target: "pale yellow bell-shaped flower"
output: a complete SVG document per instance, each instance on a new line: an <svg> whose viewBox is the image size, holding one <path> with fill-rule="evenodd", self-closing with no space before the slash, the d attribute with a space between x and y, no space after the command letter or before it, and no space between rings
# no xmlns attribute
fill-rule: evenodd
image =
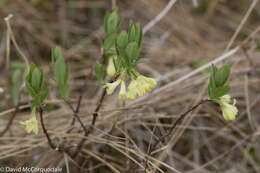
<svg viewBox="0 0 260 173"><path fill-rule="evenodd" d="M122 101L124 101L127 97L126 88L125 83L123 80L121 83L121 86L118 98Z"/></svg>
<svg viewBox="0 0 260 173"><path fill-rule="evenodd" d="M223 116L225 120L235 120L237 113L238 115L238 110L236 106L235 107L236 101L234 98L233 104L230 104L231 98L229 95L225 95L221 97L219 101L220 106L222 111Z"/></svg>
<svg viewBox="0 0 260 173"><path fill-rule="evenodd" d="M136 96L138 92L138 85L137 80L132 80L129 85L128 87L127 98L127 99L131 100L135 100L136 98Z"/></svg>
<svg viewBox="0 0 260 173"><path fill-rule="evenodd" d="M131 100L135 100L136 99L136 95L143 96L144 96L145 92L150 92L152 88L156 87L157 83L156 82L153 78L149 78L142 75L139 75L136 80L132 80L128 88L127 98Z"/></svg>
<svg viewBox="0 0 260 173"><path fill-rule="evenodd" d="M114 59L116 59L116 56L110 56L108 62L107 69L106 69L108 76L113 77L116 73L116 71L114 63Z"/></svg>
<svg viewBox="0 0 260 173"><path fill-rule="evenodd" d="M123 80L119 79L118 80L112 83L107 83L103 86L106 88L106 91L108 95L112 94L117 87L121 82Z"/></svg>
<svg viewBox="0 0 260 173"><path fill-rule="evenodd" d="M26 126L26 132L29 133L33 132L34 133L37 135L38 133L38 122L36 118L35 111L36 109L34 108L32 112L31 117L30 119L23 122L20 122L21 124Z"/></svg>

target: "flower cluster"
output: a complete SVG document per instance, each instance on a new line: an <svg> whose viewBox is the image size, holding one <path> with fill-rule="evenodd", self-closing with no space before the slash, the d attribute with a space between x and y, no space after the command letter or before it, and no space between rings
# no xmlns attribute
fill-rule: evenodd
<svg viewBox="0 0 260 173"><path fill-rule="evenodd" d="M30 119L23 122L20 122L21 124L26 126L26 132L29 133L33 132L34 133L37 135L38 133L38 122L36 118L35 111L36 113L36 108L33 108L32 115L31 113L31 117Z"/></svg>
<svg viewBox="0 0 260 173"><path fill-rule="evenodd" d="M135 100L136 98L136 96L145 96L143 95L147 92L149 92L154 88L155 88L157 84L155 80L152 78L146 77L136 72L137 76L136 78L133 77L127 89L126 88L124 73L116 81L112 83L108 83L104 85L105 88L108 95L112 94L117 87L118 86L121 84L121 86L119 94L119 99L122 101L126 100L124 99ZM128 92L127 90L128 88Z"/></svg>
<svg viewBox="0 0 260 173"><path fill-rule="evenodd" d="M234 98L233 104L230 104L231 101L231 97L229 95L225 95L219 98L218 102L221 108L223 116L225 120L235 120L236 116L238 112L238 110L235 105L236 104L236 100Z"/></svg>

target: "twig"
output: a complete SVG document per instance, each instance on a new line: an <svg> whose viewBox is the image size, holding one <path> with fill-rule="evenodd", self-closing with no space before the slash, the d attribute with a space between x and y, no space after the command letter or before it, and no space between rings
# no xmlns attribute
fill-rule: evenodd
<svg viewBox="0 0 260 173"><path fill-rule="evenodd" d="M44 133L48 141L50 147L54 150L58 150L58 149L54 143L52 141L46 129L43 119L43 109L41 108L39 108L40 118L41 125Z"/></svg>
<svg viewBox="0 0 260 173"><path fill-rule="evenodd" d="M259 0L253 0L252 4L250 6L245 15L241 21L238 27L232 37L225 50L225 53L228 49L229 50L233 43L235 39L246 22L253 9L258 1Z"/></svg>
<svg viewBox="0 0 260 173"><path fill-rule="evenodd" d="M8 123L5 128L0 134L0 138L1 137L8 131L12 124L15 117L16 117L17 113L19 110L19 105L15 107L15 110L12 114L12 115L9 120Z"/></svg>
<svg viewBox="0 0 260 173"><path fill-rule="evenodd" d="M245 47L242 47L243 53L244 53L247 60L248 60L249 64L252 68L254 72L254 74L257 74L257 70L252 60Z"/></svg>
<svg viewBox="0 0 260 173"><path fill-rule="evenodd" d="M87 129L82 121L78 115L80 106L81 105L82 95L80 95L78 101L76 109L74 109L70 102L69 102L65 100L65 104L66 102L67 104L73 112L73 119L71 125L72 127L75 123L76 118L77 119L81 126L84 130L86 133ZM72 129L71 127L71 129L67 131L67 134L68 132L69 134Z"/></svg>
<svg viewBox="0 0 260 173"><path fill-rule="evenodd" d="M28 59L21 50L17 43L15 38L10 24L9 19L13 17L13 15L11 14L9 15L5 18L6 25L7 23L7 27L10 32L10 36L13 43L19 54L20 54L24 61L26 65L28 72L29 70L29 63Z"/></svg>
<svg viewBox="0 0 260 173"><path fill-rule="evenodd" d="M11 34L10 27L8 27L9 23L8 25L10 18L11 20L12 15L9 15L9 16L5 18L5 19L7 26L6 42L6 70L7 74L9 70L10 56L10 39L11 41L10 36Z"/></svg>
<svg viewBox="0 0 260 173"><path fill-rule="evenodd" d="M207 99L206 100L202 100L197 104L182 114L180 116L171 127L167 134L161 137L163 138L160 139L163 139L167 137L172 134L173 131L180 122L191 112L201 105L207 102L208 102L212 101Z"/></svg>
<svg viewBox="0 0 260 173"><path fill-rule="evenodd" d="M86 138L92 131L95 125L97 117L98 117L98 113L97 113L101 107L102 104L104 100L106 94L106 90L104 88L101 95L101 96L99 100L96 108L95 111L92 116L93 116L91 125L85 133L84 136L85 138L82 139L78 145L75 152L72 156L74 158L76 157L81 150L81 149L84 144L86 140Z"/></svg>
<svg viewBox="0 0 260 173"><path fill-rule="evenodd" d="M150 145L148 149L149 153L148 151L148 156L150 156L153 149L157 147L157 146L160 142L164 142L167 137L170 136L176 127L189 113L193 111L198 107L203 104L207 102L208 102L212 101L207 99L205 100L201 100L199 103L192 107L188 110L180 115L179 117L174 123L165 135L161 136L160 138L156 140L155 144L153 144L150 148ZM147 167L148 158L147 156L146 165Z"/></svg>
<svg viewBox="0 0 260 173"><path fill-rule="evenodd" d="M152 20L147 24L143 27L143 32L144 34L149 30L163 18L168 12L176 2L178 0L170 0L166 7Z"/></svg>

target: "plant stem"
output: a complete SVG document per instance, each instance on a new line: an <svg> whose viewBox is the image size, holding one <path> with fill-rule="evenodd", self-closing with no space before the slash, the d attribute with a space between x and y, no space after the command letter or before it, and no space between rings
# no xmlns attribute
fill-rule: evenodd
<svg viewBox="0 0 260 173"><path fill-rule="evenodd" d="M56 146L52 141L48 133L43 120L43 110L40 106L39 110L40 116L40 120L43 131L47 139L50 146L53 150L57 150L57 147Z"/></svg>
<svg viewBox="0 0 260 173"><path fill-rule="evenodd" d="M151 155L152 150L156 147L159 143L164 141L166 137L170 136L176 127L189 113L193 111L198 107L203 104L207 102L208 102L212 101L207 99L206 100L202 100L197 104L189 109L185 112L180 115L179 117L174 123L169 130L168 133L167 133L159 138L154 145L148 147L148 152L147 150L148 156ZM148 167L147 163L148 165L148 157L145 159L147 159L145 163L146 164L145 166L146 168Z"/></svg>
<svg viewBox="0 0 260 173"><path fill-rule="evenodd" d="M95 125L98 115L98 113L97 113L101 107L103 102L106 95L106 91L107 90L103 89L101 96L99 100L96 108L95 111L92 116L92 121L91 126L87 129L89 130L85 131L84 138L80 141L75 152L72 156L74 158L76 157L81 150L86 140L86 138L92 131Z"/></svg>

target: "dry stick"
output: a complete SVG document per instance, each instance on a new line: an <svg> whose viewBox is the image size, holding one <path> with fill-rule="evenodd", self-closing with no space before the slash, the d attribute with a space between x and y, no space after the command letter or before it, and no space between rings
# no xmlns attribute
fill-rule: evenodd
<svg viewBox="0 0 260 173"><path fill-rule="evenodd" d="M167 134L161 137L161 140L165 139L167 137L172 134L173 131L176 127L186 116L187 115L194 110L199 106L207 102L211 102L211 100L205 99L207 100L202 100L196 105L191 108L182 114L180 116L171 127Z"/></svg>
<svg viewBox="0 0 260 173"><path fill-rule="evenodd" d="M19 54L20 54L24 61L26 65L28 71L29 69L29 62L27 58L21 50L17 43L12 30L11 26L9 22L9 20L13 15L11 14L9 15L5 18L5 19L7 26L7 27L10 32L10 36L13 43Z"/></svg>
<svg viewBox="0 0 260 173"><path fill-rule="evenodd" d="M69 101L64 100L70 108L72 110L73 114L73 119L71 123L72 128L71 128L66 132L69 133L70 133L73 128L74 124L75 124L75 120L77 119L81 126L84 130L86 133L87 129L82 121L78 115L80 108L82 98L82 94L80 94L77 104L77 106L75 110Z"/></svg>
<svg viewBox="0 0 260 173"><path fill-rule="evenodd" d="M253 0L253 1L245 15L241 21L238 27L232 37L225 50L225 52L229 50L235 39L244 25L248 18L255 6L258 1L259 0Z"/></svg>
<svg viewBox="0 0 260 173"><path fill-rule="evenodd" d="M157 126L154 126L151 137L149 143L147 151L147 156L150 156L152 147L152 142L153 136L155 132L155 130ZM148 172L146 171L148 167L148 162L149 158L147 157L146 156L145 166L144 173Z"/></svg>
<svg viewBox="0 0 260 173"><path fill-rule="evenodd" d="M143 32L144 34L149 30L163 18L168 12L176 2L178 0L170 0L166 7L152 20L147 24L143 27Z"/></svg>
<svg viewBox="0 0 260 173"><path fill-rule="evenodd" d="M242 48L244 54L245 54L246 59L248 60L249 64L252 68L254 72L254 74L257 74L257 70L252 60L245 47Z"/></svg>
<svg viewBox="0 0 260 173"><path fill-rule="evenodd" d="M85 131L84 137L80 142L78 145L78 146L75 152L72 157L74 158L78 155L82 148L82 147L84 144L86 140L86 138L92 131L95 125L97 117L98 117L98 113L97 113L101 107L102 104L104 100L106 94L106 90L104 89L103 88L102 94L98 102L98 104L95 110L95 111L92 116L93 116L92 122L90 127L89 127L87 131Z"/></svg>
<svg viewBox="0 0 260 173"><path fill-rule="evenodd" d="M9 120L8 123L5 128L0 134L0 138L1 137L8 131L12 124L15 117L16 117L17 113L19 110L19 105L15 107L15 110L12 114L12 115Z"/></svg>
<svg viewBox="0 0 260 173"><path fill-rule="evenodd" d="M185 112L180 115L179 117L174 123L169 130L168 133L162 136L158 139L154 145L151 146L149 150L150 150L148 156L151 155L152 150L157 147L157 146L160 142L164 142L165 138L171 135L174 130L179 123L191 112L193 111L198 107L203 104L207 102L211 102L211 100L205 99L206 100L202 100L197 104ZM148 162L148 157L147 160Z"/></svg>
<svg viewBox="0 0 260 173"><path fill-rule="evenodd" d="M73 117L71 124L71 128L66 132L69 133L72 131L72 130L75 123L76 118L79 121L85 132L86 134L86 130L87 131L85 126L82 122L79 116L78 115L78 114L80 110L81 102L85 91L84 88L86 88L87 84L87 80L85 80L84 84L81 90L80 89L80 93L77 104L75 111L73 107L71 104L72 103L70 103L65 100L63 100L67 103L74 114ZM86 76L90 79L92 76L92 72L94 70L91 70L91 72ZM102 56L101 57L102 59Z"/></svg>
<svg viewBox="0 0 260 173"><path fill-rule="evenodd" d="M9 16L5 18L5 21L7 25L7 29L6 42L6 70L7 74L9 70L10 54L10 39L11 41L10 36L11 34L10 27L8 27L9 20L11 19L12 15L9 15Z"/></svg>

